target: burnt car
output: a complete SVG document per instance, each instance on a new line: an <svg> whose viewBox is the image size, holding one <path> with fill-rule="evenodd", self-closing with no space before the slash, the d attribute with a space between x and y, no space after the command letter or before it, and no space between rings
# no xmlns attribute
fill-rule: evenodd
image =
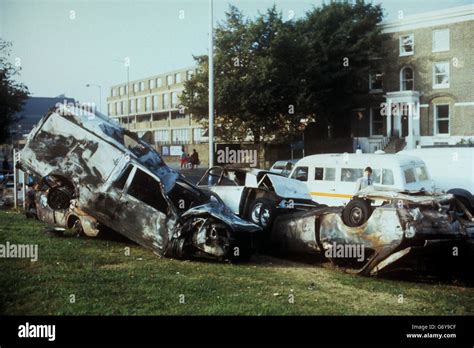
<svg viewBox="0 0 474 348"><path fill-rule="evenodd" d="M254 252L253 242L254 234L260 230L259 226L243 220L232 213L217 195L199 189L174 170L167 166L154 148L102 114L77 107L59 105L47 113L29 135L25 146L21 153L19 164L21 169L45 180L49 185L41 199L52 211L62 216L67 227L70 221L90 221L99 227L104 226L119 233L140 245L151 250L160 256L180 258L245 259Z"/></svg>
<svg viewBox="0 0 474 348"><path fill-rule="evenodd" d="M280 214L313 208L318 205L313 201L304 183L267 171L254 168L240 168L215 166L207 170L198 183L200 188L217 194L234 213L247 220L259 225L265 230L270 230L275 217Z"/></svg>
<svg viewBox="0 0 474 348"><path fill-rule="evenodd" d="M381 206L375 207L366 221L356 226L348 226L343 219L344 207L321 207L310 211L280 216L275 221L271 237L275 247L281 250L303 253L322 253L336 265L344 268L351 272L366 275L375 275L398 270L429 270L432 262L451 257L454 248L468 249L474 232L473 217L467 218L461 216L456 207L458 203L452 194L438 194L422 192L396 191L378 188L372 186L359 192L356 199L382 202Z"/></svg>

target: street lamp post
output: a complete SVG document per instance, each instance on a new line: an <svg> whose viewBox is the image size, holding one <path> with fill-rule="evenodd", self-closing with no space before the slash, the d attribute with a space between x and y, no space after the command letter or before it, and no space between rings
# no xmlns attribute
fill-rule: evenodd
<svg viewBox="0 0 474 348"><path fill-rule="evenodd" d="M209 91L208 89L209 109L208 111L209 115L209 167L211 168L214 164L214 66L213 62L214 60L213 53L214 49L213 28L213 0L210 0L209 9L209 57L208 62L209 68L208 77Z"/></svg>
<svg viewBox="0 0 474 348"><path fill-rule="evenodd" d="M126 68L127 76L127 84L126 88L127 92L127 126L129 129L130 115L130 95L129 76L129 72L130 62L128 58L126 59L121 60L119 59L115 59L112 61L123 63Z"/></svg>
<svg viewBox="0 0 474 348"><path fill-rule="evenodd" d="M91 87L91 86L100 88L99 89L99 110L101 113L101 108L102 102L101 103L102 96L101 98L102 93L101 91L102 87L101 85L95 84L86 84L86 87Z"/></svg>

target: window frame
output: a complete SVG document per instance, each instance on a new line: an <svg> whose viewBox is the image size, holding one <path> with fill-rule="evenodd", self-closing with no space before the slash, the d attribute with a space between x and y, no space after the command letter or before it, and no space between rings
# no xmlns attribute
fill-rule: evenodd
<svg viewBox="0 0 474 348"><path fill-rule="evenodd" d="M413 67L409 66L404 66L400 71L400 91L413 91L415 88L415 73ZM406 69L410 69L412 73L412 78L407 80L404 79L404 73ZM412 81L412 89L406 89L405 87L405 83L408 81Z"/></svg>
<svg viewBox="0 0 474 348"><path fill-rule="evenodd" d="M414 55L415 45L414 35L412 32L411 34L401 35L399 37L399 56L409 56ZM406 37L411 37L412 43L412 51L410 52L406 52L404 49L403 41L402 39Z"/></svg>
<svg viewBox="0 0 474 348"><path fill-rule="evenodd" d="M369 92L375 93L382 92L383 92L383 82L382 78L383 76L383 72L379 71L371 71L369 74ZM372 77L379 75L380 75L381 81L381 88L373 88L372 83Z"/></svg>
<svg viewBox="0 0 474 348"><path fill-rule="evenodd" d="M434 104L433 117L434 115L434 135L439 136L450 136L451 132L451 108L449 103L436 103L438 104ZM439 119L438 112L438 107L441 106L447 106L448 108L448 117L446 118L442 118L441 121L448 121L448 133L439 133L439 128L438 123Z"/></svg>
<svg viewBox="0 0 474 348"><path fill-rule="evenodd" d="M450 62L448 61L440 61L438 62L433 62L433 66L432 70L433 74L432 76L433 80L433 84L432 88L434 89L438 89L449 88L450 86ZM448 78L448 82L443 84L437 84L436 81L436 77L439 75L443 75L441 74L436 74L436 65L439 64L446 64L447 68L446 73Z"/></svg>

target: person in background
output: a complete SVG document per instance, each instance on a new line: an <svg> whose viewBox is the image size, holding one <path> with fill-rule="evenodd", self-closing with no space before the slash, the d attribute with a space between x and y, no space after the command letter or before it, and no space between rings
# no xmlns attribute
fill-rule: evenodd
<svg viewBox="0 0 474 348"><path fill-rule="evenodd" d="M356 192L357 192L369 186L372 186L373 184L372 172L373 172L371 167L366 167L364 170L364 175L363 177L358 179L357 182L357 188Z"/></svg>
<svg viewBox="0 0 474 348"><path fill-rule="evenodd" d="M193 154L192 152L191 159L192 169L197 168L200 163L199 156L198 152L194 149L193 150Z"/></svg>
<svg viewBox="0 0 474 348"><path fill-rule="evenodd" d="M183 169L183 167L186 168L187 164L187 155L183 147L181 157L181 164L180 168Z"/></svg>

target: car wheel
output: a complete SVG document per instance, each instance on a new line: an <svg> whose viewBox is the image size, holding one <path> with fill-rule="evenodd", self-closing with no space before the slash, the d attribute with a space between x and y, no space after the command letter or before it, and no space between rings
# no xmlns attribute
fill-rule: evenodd
<svg viewBox="0 0 474 348"><path fill-rule="evenodd" d="M251 206L249 213L249 217L250 221L260 226L264 229L269 229L273 221L275 213L275 208L273 202L268 199L260 198L255 200Z"/></svg>
<svg viewBox="0 0 474 348"><path fill-rule="evenodd" d="M355 227L360 226L363 224L369 219L372 212L372 208L370 204L370 201L362 199L352 199L346 206L343 211L342 216L343 221L347 226L351 227Z"/></svg>
<svg viewBox="0 0 474 348"><path fill-rule="evenodd" d="M465 208L469 211L470 211L470 204L467 198L460 196L455 196L458 202L459 202L464 205ZM455 208L456 212L459 217L465 217L466 214L464 210L461 208L459 204L456 204Z"/></svg>

